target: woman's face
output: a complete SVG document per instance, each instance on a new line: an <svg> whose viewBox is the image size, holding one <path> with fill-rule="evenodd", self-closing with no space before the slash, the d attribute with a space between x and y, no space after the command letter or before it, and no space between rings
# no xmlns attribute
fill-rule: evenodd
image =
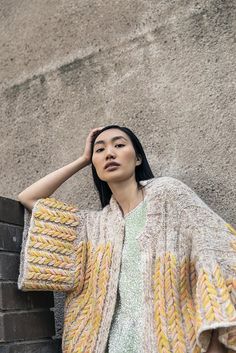
<svg viewBox="0 0 236 353"><path fill-rule="evenodd" d="M141 160L138 160L132 143L129 137L126 133L119 129L112 128L107 130L106 130L99 134L94 143L92 158L92 162L96 170L98 177L102 180L108 182L114 182L123 181L135 175L135 167L141 163Z"/></svg>

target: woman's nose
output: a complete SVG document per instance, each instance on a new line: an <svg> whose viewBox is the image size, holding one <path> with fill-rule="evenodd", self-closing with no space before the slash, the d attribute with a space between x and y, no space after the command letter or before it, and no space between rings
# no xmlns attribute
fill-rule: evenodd
<svg viewBox="0 0 236 353"><path fill-rule="evenodd" d="M106 154L106 159L109 158L115 158L115 153L113 147L107 147Z"/></svg>

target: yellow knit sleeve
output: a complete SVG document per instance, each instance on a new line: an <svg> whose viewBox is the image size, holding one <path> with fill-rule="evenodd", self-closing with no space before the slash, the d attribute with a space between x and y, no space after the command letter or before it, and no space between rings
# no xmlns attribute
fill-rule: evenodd
<svg viewBox="0 0 236 353"><path fill-rule="evenodd" d="M20 258L20 271L18 279L18 288L24 291L31 290L70 291L76 288L78 290L82 289L84 278L86 255L86 242L85 219L83 212L81 212L74 206L60 201L54 198L46 198L38 200L35 204L31 213L26 209L21 253Z"/></svg>
<svg viewBox="0 0 236 353"><path fill-rule="evenodd" d="M192 244L191 261L195 264L196 274L195 295L194 293L196 315L195 316L195 330L198 345L206 351L210 341L212 330L218 329L218 338L222 344L229 349L236 350L236 231L230 224L225 222L222 218L200 200L192 209L191 216L195 224L192 229Z"/></svg>
<svg viewBox="0 0 236 353"><path fill-rule="evenodd" d="M215 212L189 187L181 181L171 179L167 194L172 196L170 208L166 207L167 212L173 208L173 216L170 221L165 223L166 235L169 227L172 232L170 238L169 248L177 249L180 256L178 262L171 252L166 254L163 265L164 270L158 265L154 278L155 283L160 290L153 293L160 304L157 310L158 325L160 321L159 309L163 315L169 314L170 331L172 335L173 345L177 347L174 351L180 350L185 351L187 350L180 348L186 336L191 352L207 352L209 347L213 330L218 330L218 340L226 347L228 352L236 351L236 231L232 225L227 222ZM168 299L169 307L162 304L159 298L164 296ZM162 270L167 272L166 284L163 288ZM176 233L178 241L177 246L173 246ZM185 330L180 329L182 323Z"/></svg>

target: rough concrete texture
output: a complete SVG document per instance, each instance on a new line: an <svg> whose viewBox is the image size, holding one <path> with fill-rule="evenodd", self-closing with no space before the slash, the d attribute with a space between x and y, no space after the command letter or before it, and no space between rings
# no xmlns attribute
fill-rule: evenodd
<svg viewBox="0 0 236 353"><path fill-rule="evenodd" d="M0 74L1 82L0 102L1 110L0 160L1 170L0 195L15 198L20 191L46 174L76 159L83 151L86 136L91 128L115 122L129 127L136 132L144 146L155 176L167 175L179 178L191 187L219 214L227 221L235 225L235 175L236 137L235 132L236 86L236 2L228 0L202 0L98 1L49 1L9 0L2 2L0 22L1 34ZM77 204L81 207L98 208L99 204L92 180L91 169L87 167L74 176L56 191L55 196Z"/></svg>

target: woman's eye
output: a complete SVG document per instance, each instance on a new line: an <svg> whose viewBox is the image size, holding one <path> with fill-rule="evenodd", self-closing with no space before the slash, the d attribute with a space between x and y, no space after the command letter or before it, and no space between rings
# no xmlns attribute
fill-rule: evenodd
<svg viewBox="0 0 236 353"><path fill-rule="evenodd" d="M126 146L123 144L116 144L115 147L118 147L116 146L121 147ZM104 148L100 148L95 151L98 152L98 153L104 150Z"/></svg>

